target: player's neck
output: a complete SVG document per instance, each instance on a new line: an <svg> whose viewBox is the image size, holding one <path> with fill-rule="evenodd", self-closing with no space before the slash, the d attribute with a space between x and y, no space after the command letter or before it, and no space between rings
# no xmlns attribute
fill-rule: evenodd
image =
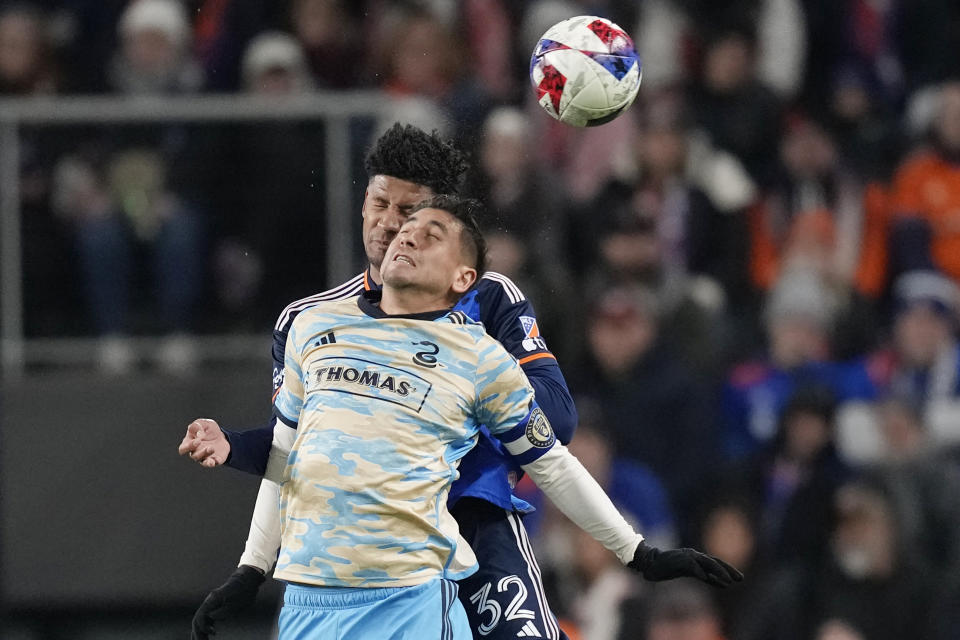
<svg viewBox="0 0 960 640"><path fill-rule="evenodd" d="M369 269L369 275L371 280L376 284L382 286L383 282L382 277L378 268L372 264L370 264Z"/></svg>
<svg viewBox="0 0 960 640"><path fill-rule="evenodd" d="M410 288L396 289L384 285L380 305L381 310L388 315L405 315L425 313L451 308L452 304L447 296L438 295L434 293Z"/></svg>

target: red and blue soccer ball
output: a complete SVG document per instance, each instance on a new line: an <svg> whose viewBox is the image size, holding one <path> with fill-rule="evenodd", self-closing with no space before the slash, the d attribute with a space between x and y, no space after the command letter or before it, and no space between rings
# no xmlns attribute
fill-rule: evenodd
<svg viewBox="0 0 960 640"><path fill-rule="evenodd" d="M632 104L638 93L641 80L641 63L631 39L618 25L606 19L593 16L577 16L558 23L546 31L534 49L531 61L530 76L540 104L547 113L564 123L577 127L594 126L609 122L621 114Z"/></svg>

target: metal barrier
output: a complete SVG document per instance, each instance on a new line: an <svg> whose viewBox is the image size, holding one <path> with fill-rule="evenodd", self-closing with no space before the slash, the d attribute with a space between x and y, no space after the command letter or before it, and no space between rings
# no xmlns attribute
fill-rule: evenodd
<svg viewBox="0 0 960 640"><path fill-rule="evenodd" d="M200 122L243 122L301 120L323 120L325 129L327 276L331 285L353 276L353 239L350 233L351 191L349 126L351 118L381 116L387 103L384 94L374 92L320 92L312 94L279 98L239 95L216 95L168 98L148 97L52 97L0 99L0 370L5 377L17 377L34 354L32 341L25 340L20 193L20 130L22 126L58 126L74 124ZM37 351L38 356L51 351L51 340L45 340Z"/></svg>

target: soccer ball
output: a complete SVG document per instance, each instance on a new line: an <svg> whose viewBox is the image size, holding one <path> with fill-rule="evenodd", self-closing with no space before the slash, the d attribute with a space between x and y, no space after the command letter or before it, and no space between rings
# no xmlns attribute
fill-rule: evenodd
<svg viewBox="0 0 960 640"><path fill-rule="evenodd" d="M530 77L537 94L538 102L548 114L564 123L577 127L594 126L611 121L629 107L637 96L641 79L641 64L631 39L621 28L609 20L594 16L577 16L558 23L545 32L534 49L530 67Z"/></svg>

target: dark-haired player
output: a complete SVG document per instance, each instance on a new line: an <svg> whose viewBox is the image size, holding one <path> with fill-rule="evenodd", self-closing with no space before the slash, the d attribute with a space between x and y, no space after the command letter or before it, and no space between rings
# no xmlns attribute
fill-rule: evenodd
<svg viewBox="0 0 960 640"><path fill-rule="evenodd" d="M479 203L441 194L417 206L387 248L381 267L384 289L353 299L323 302L304 311L292 322L286 343L284 380L274 402L276 417L288 428L275 438L266 475L282 481L280 550L274 576L287 583L279 624L280 640L431 640L471 640L472 631L454 581L472 575L478 562L448 510L447 497L460 460L474 446L483 425L563 512L631 568L654 580L691 576L724 587L743 577L723 562L690 549L661 552L647 545L622 517L593 478L556 438L518 362L476 322L452 307L483 271L485 244L473 214ZM530 623L534 615L530 610L511 608L504 613ZM537 627L527 626L523 635L537 637Z"/></svg>
<svg viewBox="0 0 960 640"><path fill-rule="evenodd" d="M477 445L459 464L460 479L451 488L448 502L463 535L477 554L480 571L460 583L460 594L476 636L492 640L514 638L523 630L530 635L534 629L545 638L565 638L547 605L540 576L520 515L531 508L511 494L519 471L498 442L483 430ZM283 384L284 351L289 329L297 315L324 301L352 298L381 285L380 269L386 249L414 205L433 194L457 192L467 165L461 153L447 141L411 126L395 125L378 139L366 160L368 185L363 205L363 242L369 265L365 271L337 287L290 304L280 315L274 329L274 394ZM535 391L536 398L562 444L570 440L577 421L574 406L557 362L540 335L534 310L516 285L501 274L486 273L459 302L456 308L480 323L517 359ZM278 485L265 478L258 495L256 513L275 516L273 527L260 526L255 515L239 569L225 584L210 594L194 618L194 637L205 638L214 621L248 604L276 559L279 537ZM179 451L208 466L223 464L260 475L265 473L272 439L289 427L275 421L267 427L243 432L222 431L214 421L203 419L190 424ZM506 615L518 607L533 617ZM514 604L520 582L525 598Z"/></svg>

